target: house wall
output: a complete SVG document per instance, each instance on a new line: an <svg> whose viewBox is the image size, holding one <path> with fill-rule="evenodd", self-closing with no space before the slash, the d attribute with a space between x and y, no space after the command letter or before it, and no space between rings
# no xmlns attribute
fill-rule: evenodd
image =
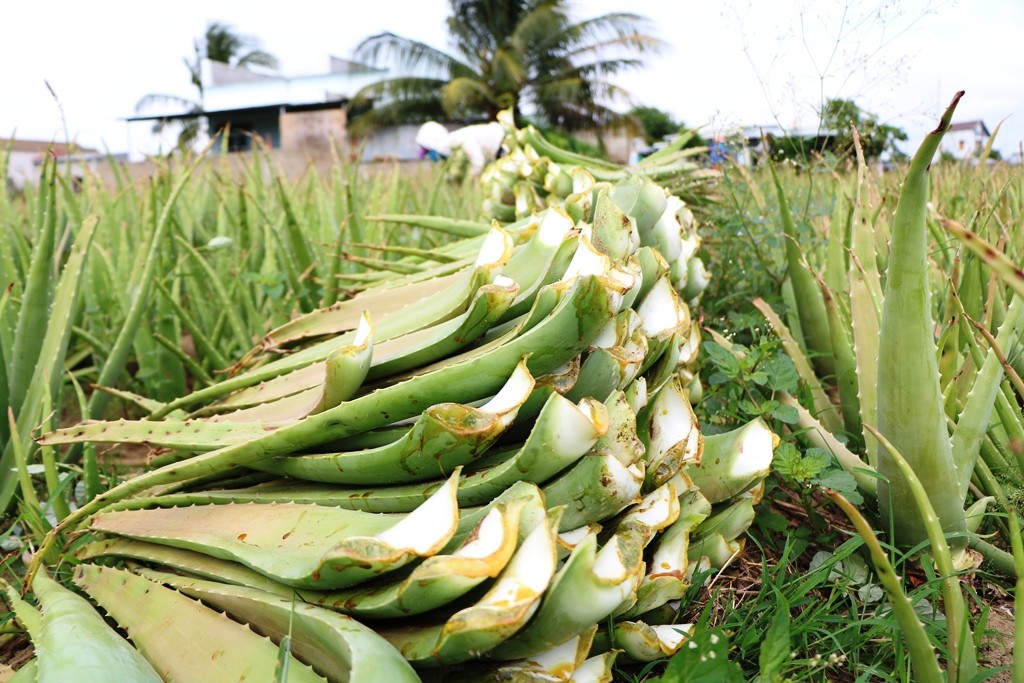
<svg viewBox="0 0 1024 683"><path fill-rule="evenodd" d="M941 146L942 151L946 152L958 159L965 159L978 156L982 150L983 140L973 130L965 130L963 131L950 131L946 133L942 141Z"/></svg>
<svg viewBox="0 0 1024 683"><path fill-rule="evenodd" d="M353 142L357 147L363 148L361 157L364 162L387 160L410 161L419 159L419 146L416 142L416 136L421 124L407 124L403 125L392 126L375 131L364 138ZM460 128L462 124L444 124L449 131Z"/></svg>
<svg viewBox="0 0 1024 683"><path fill-rule="evenodd" d="M9 154L7 160L7 175L15 189L22 190L27 183L37 184L40 176L40 167L35 165L36 160L41 158L41 153L17 151L12 150ZM0 153L2 153L2 147L0 147Z"/></svg>
<svg viewBox="0 0 1024 683"><path fill-rule="evenodd" d="M335 109L301 112L285 112L280 115L280 147L285 150L314 149L329 149L333 140L345 143L347 117L345 109Z"/></svg>

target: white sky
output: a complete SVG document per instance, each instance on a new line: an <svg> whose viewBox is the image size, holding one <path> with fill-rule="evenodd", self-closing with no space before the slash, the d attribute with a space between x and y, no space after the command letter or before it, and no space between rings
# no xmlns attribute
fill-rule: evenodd
<svg viewBox="0 0 1024 683"><path fill-rule="evenodd" d="M912 151L958 88L968 91L958 108L956 120L984 119L990 129L1007 116L996 145L1007 157L1024 142L1024 3L1020 0L688 0L592 0L573 4L580 19L623 9L651 18L651 30L671 47L649 61L649 67L619 79L639 103L663 108L690 125L708 125L707 132L743 124L817 125L816 108L828 97L852 98L883 121L903 128L912 136L904 151ZM120 152L145 144L145 126L124 124L139 99L150 92L195 96L182 58L191 58L193 38L202 34L208 21L223 21L261 40L263 48L278 56L286 76L325 72L329 54L347 58L360 39L384 29L445 48L448 0L374 0L370 2L293 0L281 4L231 0L181 0L158 11L154 4L121 0L87 2L5 2L0 40L0 137L64 140L60 112L44 81L48 81L60 100L71 136L80 144Z"/></svg>

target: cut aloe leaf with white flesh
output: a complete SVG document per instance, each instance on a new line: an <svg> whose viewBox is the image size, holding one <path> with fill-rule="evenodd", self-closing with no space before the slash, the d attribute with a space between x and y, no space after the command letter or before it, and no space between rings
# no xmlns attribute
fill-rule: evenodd
<svg viewBox="0 0 1024 683"><path fill-rule="evenodd" d="M685 471L706 498L712 503L722 502L747 490L757 482L767 476L773 459L773 451L780 441L762 419L758 418L743 426L726 433L708 436L704 439L703 452L699 463L689 463Z"/></svg>
<svg viewBox="0 0 1024 683"><path fill-rule="evenodd" d="M288 503L272 504L234 504L116 511L98 514L90 524L93 530L180 547L239 562L275 580L298 588L331 589L353 585L397 569L418 558L436 554L455 533L459 514L455 497L457 473L430 499L408 515L379 515L321 506Z"/></svg>
<svg viewBox="0 0 1024 683"><path fill-rule="evenodd" d="M390 629L381 629L381 633L415 666L431 667L467 661L486 653L521 629L534 613L544 592L548 587L556 569L556 532L559 522L557 509L531 531L495 583L478 602L457 612L441 624Z"/></svg>
<svg viewBox="0 0 1024 683"><path fill-rule="evenodd" d="M607 410L603 405L586 398L578 406L558 394L553 394L538 417L526 441L520 448L488 456L497 460L497 464L464 475L460 480L457 493L459 505L472 506L487 503L515 482L523 480L542 484L570 466L585 455L608 427ZM419 506L442 486L437 480L396 486L376 486L367 488L327 487L283 480L248 488L180 494L149 499L150 503L163 506L221 502L285 502L314 503L370 512L408 512Z"/></svg>
<svg viewBox="0 0 1024 683"><path fill-rule="evenodd" d="M280 648L269 639L256 634L247 627L204 605L173 590L126 571L90 565L81 565L76 571L74 580L129 636L135 646L163 679L169 681L207 681L211 683L246 681L261 682L273 679ZM290 655L291 660L287 668L289 682L322 682L326 680ZM79 676L73 675L59 680L82 680ZM119 681L141 680L129 677Z"/></svg>
<svg viewBox="0 0 1024 683"><path fill-rule="evenodd" d="M755 517L754 506L755 502L752 497L741 497L722 509L716 511L696 528L694 535L698 539L704 535L713 534L721 535L726 541L731 541L737 538L749 529Z"/></svg>
<svg viewBox="0 0 1024 683"><path fill-rule="evenodd" d="M499 268L507 261L512 249L512 238L504 231L496 227L483 245L475 267L463 273L458 284L417 302L414 308L405 313L381 317L369 312L377 322L376 336L378 341L385 341L449 319L465 311L477 290L497 277ZM232 392L304 367L314 362L324 360L331 351L351 343L355 333L349 331L331 339L317 343L277 360L273 360L241 374L173 401L152 415L151 419L160 419L173 410L222 397Z"/></svg>
<svg viewBox="0 0 1024 683"><path fill-rule="evenodd" d="M373 326L368 314L364 314L361 318L352 343L331 352L325 361L323 382L318 399L306 414L318 413L338 405L354 396L362 385L370 368L374 350L373 335Z"/></svg>
<svg viewBox="0 0 1024 683"><path fill-rule="evenodd" d="M613 455L586 455L568 471L542 489L548 506L566 506L559 531L566 531L607 519L640 500L640 491L644 476L642 463L624 465Z"/></svg>
<svg viewBox="0 0 1024 683"><path fill-rule="evenodd" d="M745 539L726 540L722 535L715 533L705 535L698 539L694 539L688 550L688 569L692 574L692 568L697 565L698 561L706 557L711 567L720 570L726 567L739 556L745 545Z"/></svg>
<svg viewBox="0 0 1024 683"><path fill-rule="evenodd" d="M446 276L411 282L402 285L367 289L351 298L301 316L271 331L265 335L257 352L261 354L273 349L280 349L298 342L328 335L335 335L353 330L357 327L362 311L368 311L377 320L395 314L402 315L403 309L408 309L406 313L416 309L417 305L423 300L449 290L465 277L465 273L457 272Z"/></svg>
<svg viewBox="0 0 1024 683"><path fill-rule="evenodd" d="M636 415L628 397L624 391L619 390L612 393L605 402L608 415L608 430L599 438L590 451L591 455L615 457L626 467L643 458L645 448L636 432Z"/></svg>
<svg viewBox="0 0 1024 683"><path fill-rule="evenodd" d="M466 311L454 318L380 343L373 351L373 359L363 377L374 380L409 370L447 357L483 336L507 310L518 290L518 284L507 278L498 275L494 283L480 287ZM324 382L326 361L319 361L299 369L236 392L196 415L217 411L217 419L232 421L246 419L283 420L288 414L286 405L279 403L285 411L281 417L274 417L274 401L314 390ZM238 410L248 407L260 407L245 414Z"/></svg>
<svg viewBox="0 0 1024 683"><path fill-rule="evenodd" d="M614 672L613 668L619 652L618 650L612 650L586 659L572 674L571 683L612 683Z"/></svg>
<svg viewBox="0 0 1024 683"><path fill-rule="evenodd" d="M574 671L583 664L591 648L597 628L596 624L566 641L535 655L516 661L511 661L483 675L478 675L475 681L531 681L561 683L570 683L573 679Z"/></svg>
<svg viewBox="0 0 1024 683"><path fill-rule="evenodd" d="M614 625L612 639L615 647L620 648L627 658L640 662L649 662L671 656L684 644L694 628L694 624L664 625L651 625L638 621L623 621Z"/></svg>
<svg viewBox="0 0 1024 683"><path fill-rule="evenodd" d="M334 408L269 433L261 425L234 425L230 423L193 423L179 426L182 433L201 433L204 428L238 428L243 441L139 476L97 497L87 506L80 509L67 523L78 521L109 503L155 485L175 482L261 461L272 457L289 454L418 415L430 406L442 401L466 403L495 395L524 356L532 375L544 374L562 366L589 345L590 341L617 312L624 287L620 281L605 276L585 276L568 283L553 284L548 290L563 293L555 309L531 329L512 340L488 351L384 387Z"/></svg>
<svg viewBox="0 0 1024 683"><path fill-rule="evenodd" d="M555 575L541 602L540 608L525 628L493 651L493 656L504 659L514 659L535 656L566 641L605 619L635 590L642 576L643 540L635 534L614 534L599 551L596 535L590 535L576 547Z"/></svg>
<svg viewBox="0 0 1024 683"><path fill-rule="evenodd" d="M657 341L667 340L677 333L687 330L691 324L689 309L679 296L667 275L658 279L636 307L641 319L641 325L644 332L649 339Z"/></svg>
<svg viewBox="0 0 1024 683"><path fill-rule="evenodd" d="M29 630L37 659L37 679L41 681L60 681L83 680L118 683L125 681L158 682L163 680L141 654L111 628L87 600L41 573L34 578L32 588L40 606L38 611L21 601L12 588L7 591L15 596L12 605L19 620Z"/></svg>
<svg viewBox="0 0 1024 683"><path fill-rule="evenodd" d="M420 681L415 671L393 646L372 630L351 617L286 596L275 595L251 588L198 579L191 579L172 574L141 569L140 575L149 580L165 584L188 596L227 614L237 621L248 624L261 634L279 644L285 635L290 635L290 649L293 654L329 680L345 683L376 680L400 683Z"/></svg>
<svg viewBox="0 0 1024 683"><path fill-rule="evenodd" d="M350 452L287 456L264 462L260 465L261 469L311 481L356 485L383 484L448 476L457 466L469 463L484 453L504 433L534 389L534 382L524 362L520 362L510 378L494 398L478 408L460 404L446 403L428 407L402 437L380 447Z"/></svg>
<svg viewBox="0 0 1024 683"><path fill-rule="evenodd" d="M637 418L638 436L646 447L644 459L647 464L645 482L646 488L653 488L666 482L686 464L701 462L704 440L700 432L697 421L678 376L673 376L652 398Z"/></svg>

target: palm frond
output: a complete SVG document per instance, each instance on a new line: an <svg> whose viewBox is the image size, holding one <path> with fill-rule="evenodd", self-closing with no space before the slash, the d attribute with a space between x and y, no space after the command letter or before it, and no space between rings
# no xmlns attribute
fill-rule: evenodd
<svg viewBox="0 0 1024 683"><path fill-rule="evenodd" d="M354 58L373 66L392 64L400 71L411 72L422 76L449 77L470 76L474 74L474 69L457 58L427 44L388 32L384 32L364 39L354 50Z"/></svg>

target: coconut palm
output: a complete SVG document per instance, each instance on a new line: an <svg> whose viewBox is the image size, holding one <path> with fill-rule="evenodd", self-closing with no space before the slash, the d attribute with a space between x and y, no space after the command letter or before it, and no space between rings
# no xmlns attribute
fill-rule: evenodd
<svg viewBox="0 0 1024 683"><path fill-rule="evenodd" d="M236 33L231 25L211 21L202 37L194 40L194 56L192 60L183 59L198 93L197 99L165 94L149 94L140 99L135 108L137 113L155 105L159 106L166 105L178 106L188 113L198 113L203 111L204 88L201 75L201 66L204 59L222 63L241 68L257 66L273 69L279 68L277 57L259 48L259 41L254 37ZM201 118L197 117L182 120L178 141L178 146L188 146L197 138L203 128ZM170 121L162 119L154 123L153 133L161 133Z"/></svg>
<svg viewBox="0 0 1024 683"><path fill-rule="evenodd" d="M629 99L628 94L609 80L618 73L644 65L641 57L660 49L662 41L643 32L645 18L632 13L613 13L581 21L574 21L564 0L451 0L451 14L447 21L452 47L448 53L416 40L385 32L365 39L355 50L355 58L375 66L392 65L400 75L365 87L353 99L352 112L363 112L352 122L357 131L381 125L439 118L492 118L499 111L507 108L532 110L551 124L567 130L605 126L621 119L608 105Z"/></svg>

